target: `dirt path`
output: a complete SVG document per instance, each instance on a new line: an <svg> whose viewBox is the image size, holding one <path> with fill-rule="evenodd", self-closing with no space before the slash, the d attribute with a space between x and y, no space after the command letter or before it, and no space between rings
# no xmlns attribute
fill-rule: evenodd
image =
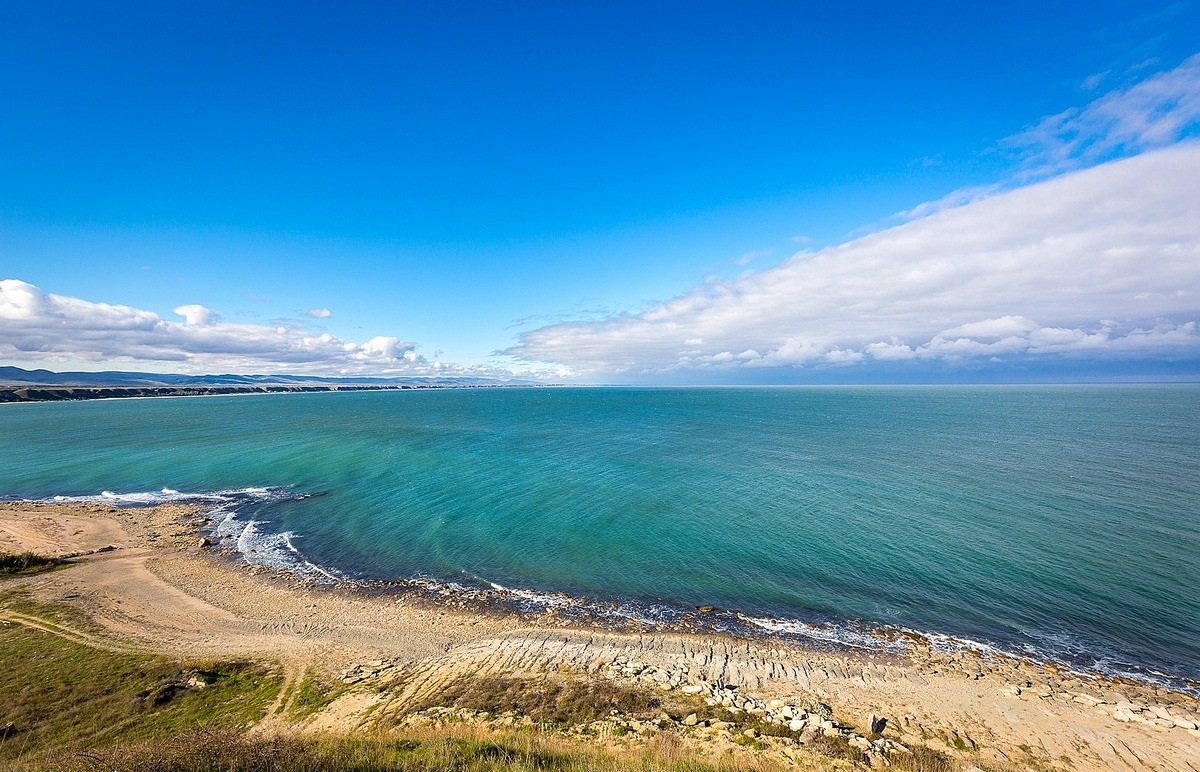
<svg viewBox="0 0 1200 772"><path fill-rule="evenodd" d="M46 618L18 612L0 607L0 621L5 621L41 631L63 638L71 642L85 645L98 649L121 653L133 653L146 652L146 648L132 646L106 637L102 637L73 628Z"/></svg>

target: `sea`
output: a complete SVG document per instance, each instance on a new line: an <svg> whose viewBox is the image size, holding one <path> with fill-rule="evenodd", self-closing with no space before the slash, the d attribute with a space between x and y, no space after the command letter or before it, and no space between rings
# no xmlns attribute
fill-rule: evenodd
<svg viewBox="0 0 1200 772"><path fill-rule="evenodd" d="M352 583L506 601L526 612L548 611L602 625L705 629L885 650L897 646L895 633L919 632L940 647L965 647L1054 661L1081 672L1128 677L1197 693L1200 679L1200 385L1056 385L742 388L478 388L112 400L0 405L0 496L9 499L86 500L135 507L174 499L195 502L211 517L209 532L235 558L306 576L316 583Z"/></svg>

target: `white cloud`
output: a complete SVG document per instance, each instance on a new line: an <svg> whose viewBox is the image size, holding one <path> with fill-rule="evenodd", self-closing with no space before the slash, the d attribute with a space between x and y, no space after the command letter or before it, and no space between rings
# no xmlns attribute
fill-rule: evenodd
<svg viewBox="0 0 1200 772"><path fill-rule="evenodd" d="M327 319L331 317L332 313L330 309L322 307L323 308L315 308L308 311L307 315L316 319Z"/></svg>
<svg viewBox="0 0 1200 772"><path fill-rule="evenodd" d="M23 362L105 362L116 361L178 364L191 371L231 370L272 372L301 369L308 373L347 372L421 371L428 363L415 353L415 345L393 337L377 336L360 345L328 334L315 335L308 331L289 327L227 322L201 304L181 305L173 310L183 322L167 320L150 311L48 293L33 285L16 279L0 280L0 360Z"/></svg>
<svg viewBox="0 0 1200 772"><path fill-rule="evenodd" d="M174 309L174 313L185 318L186 325L202 325L209 324L213 319L213 315L211 311L202 305L191 304L180 306Z"/></svg>
<svg viewBox="0 0 1200 772"><path fill-rule="evenodd" d="M1031 182L1105 161L1175 144L1200 128L1200 53L1186 60L1176 68L1150 77L1129 88L1110 91L1081 108L1072 108L1044 118L1025 130L1004 140L1002 145L1022 152L1024 163L1016 173L998 182L956 189L938 199L921 203L910 209L898 212L885 220L886 224L917 219L982 200ZM1096 89L1108 73L1090 75L1080 86L1086 90Z"/></svg>
<svg viewBox="0 0 1200 772"><path fill-rule="evenodd" d="M1118 155L1127 155L1176 143L1200 122L1200 54L1195 54L1173 70L1156 74L1128 88L1108 93L1082 108L1075 108L1044 118L1032 127L1009 139L1010 143L1028 153L1032 174L1043 175L1090 164ZM1096 75L1085 81L1085 87Z"/></svg>
<svg viewBox="0 0 1200 772"><path fill-rule="evenodd" d="M598 321L554 324L526 332L508 353L528 361L557 363L587 374L659 374L716 368L854 365L875 361L913 359L961 360L1034 356L1115 357L1179 357L1200 355L1196 323L1200 308L1200 143L1187 142L988 197L814 253L800 252L781 264L727 281L712 281L642 313L621 315Z"/></svg>

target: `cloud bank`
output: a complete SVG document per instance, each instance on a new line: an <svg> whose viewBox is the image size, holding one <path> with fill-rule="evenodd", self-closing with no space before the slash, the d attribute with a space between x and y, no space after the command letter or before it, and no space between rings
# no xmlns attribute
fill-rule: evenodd
<svg viewBox="0 0 1200 772"><path fill-rule="evenodd" d="M984 198L818 252L800 252L782 264L729 281L712 281L646 311L595 322L563 322L523 333L508 354L527 361L555 363L592 377L634 375L685 377L688 372L768 368L853 367L878 362L917 361L968 362L1052 357L1101 360L1117 358L1184 358L1200 356L1200 193L1200 143L1186 142Z"/></svg>
<svg viewBox="0 0 1200 772"><path fill-rule="evenodd" d="M306 373L410 373L443 372L451 366L428 362L416 353L414 344L394 337L378 336L359 344L328 334L315 334L301 328L227 322L202 304L181 305L173 310L183 321L165 320L155 313L123 305L114 305L43 292L39 287L16 279L0 280L0 360L44 364L56 362L125 362L183 364L182 369L199 372L232 371L276 372L302 370Z"/></svg>

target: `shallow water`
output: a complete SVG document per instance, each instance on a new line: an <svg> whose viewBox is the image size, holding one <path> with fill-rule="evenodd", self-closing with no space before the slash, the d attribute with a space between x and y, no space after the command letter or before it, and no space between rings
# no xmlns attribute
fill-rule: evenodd
<svg viewBox="0 0 1200 772"><path fill-rule="evenodd" d="M506 389L297 394L10 405L0 407L0 495L21 498L102 495L124 502L226 491L206 499L223 520L218 533L255 560L341 578L428 578L467 587L518 588L529 603L560 602L544 592L620 602L621 612L651 621L703 603L737 611L747 624L813 633L813 623L836 623L815 633L852 640L857 621L958 636L1017 652L1064 659L1079 667L1163 678L1176 684L1200 674L1200 386L1056 386L742 389ZM169 492L121 499L120 495L165 489Z"/></svg>

